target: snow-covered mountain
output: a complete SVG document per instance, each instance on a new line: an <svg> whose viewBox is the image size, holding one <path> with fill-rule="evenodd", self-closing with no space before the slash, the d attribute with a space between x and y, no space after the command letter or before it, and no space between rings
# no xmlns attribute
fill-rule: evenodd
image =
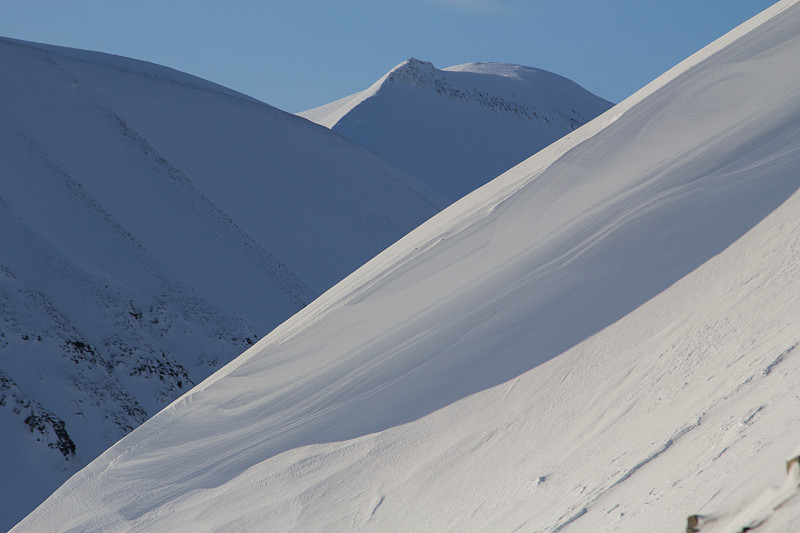
<svg viewBox="0 0 800 533"><path fill-rule="evenodd" d="M759 532L797 530L798 497L769 516L779 502L796 494L798 468L791 462L787 486L772 492L786 477L784 465L800 444L800 311L800 68L800 2L783 0L675 67L619 105L438 214L289 319L245 353L141 426L64 484L13 531L346 531L686 531L686 516L698 514L705 530L741 531L767 517Z"/></svg>
<svg viewBox="0 0 800 533"><path fill-rule="evenodd" d="M570 80L544 70L504 63L469 63L440 70L428 62L410 58L394 68L368 89L299 115L325 126L371 149L413 173L452 202L467 194L608 109L612 104L592 94Z"/></svg>
<svg viewBox="0 0 800 533"><path fill-rule="evenodd" d="M349 273L436 212L443 202L423 184L377 155L324 128L204 80L152 64L101 54L0 39L0 416L0 531L12 526L72 474L135 427L232 358Z"/></svg>

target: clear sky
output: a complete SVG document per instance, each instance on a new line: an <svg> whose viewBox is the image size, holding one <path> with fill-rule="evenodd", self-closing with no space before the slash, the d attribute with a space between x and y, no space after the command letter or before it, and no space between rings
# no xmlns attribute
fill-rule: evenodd
<svg viewBox="0 0 800 533"><path fill-rule="evenodd" d="M261 0L0 0L0 36L102 51L163 64L220 83L293 113L317 106L365 88L397 64L411 56L430 61L439 68L472 61L511 62L550 70L574 80L607 100L620 101L687 56L774 3L773 0Z"/></svg>

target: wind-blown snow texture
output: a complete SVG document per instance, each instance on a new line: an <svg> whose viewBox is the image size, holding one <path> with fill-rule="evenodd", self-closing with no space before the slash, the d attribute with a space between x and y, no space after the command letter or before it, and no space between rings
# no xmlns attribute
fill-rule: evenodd
<svg viewBox="0 0 800 533"><path fill-rule="evenodd" d="M224 364L329 287L436 212L440 204L432 191L382 158L321 127L214 84L162 67L119 57L0 39L0 394L0 531L11 527L71 475L136 426Z"/></svg>
<svg viewBox="0 0 800 533"><path fill-rule="evenodd" d="M62 486L14 531L226 530L329 531L680 531L691 513L733 516L729 531L741 530L731 509L785 480L783 465L800 443L799 344L800 182L800 3L784 0L685 61L624 102L429 220L272 332L258 344L133 432ZM779 525L791 515L775 514Z"/></svg>
<svg viewBox="0 0 800 533"><path fill-rule="evenodd" d="M346 136L386 157L391 161L413 173L452 202L481 186L508 169L610 108L612 104L592 94L570 80L544 70L504 63L470 63L438 70L431 63L412 58L397 66L366 90L329 104L298 114Z"/></svg>

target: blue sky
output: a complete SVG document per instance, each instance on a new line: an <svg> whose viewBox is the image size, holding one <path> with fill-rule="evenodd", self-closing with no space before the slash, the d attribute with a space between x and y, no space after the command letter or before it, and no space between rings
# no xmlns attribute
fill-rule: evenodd
<svg viewBox="0 0 800 533"><path fill-rule="evenodd" d="M472 61L511 62L550 70L568 77L604 98L618 102L681 60L775 2L771 0L275 0L257 1L235 0L0 0L0 36L102 51L155 62L194 74L240 91L292 113L317 106L365 88L398 63L412 56L433 62L439 68Z"/></svg>

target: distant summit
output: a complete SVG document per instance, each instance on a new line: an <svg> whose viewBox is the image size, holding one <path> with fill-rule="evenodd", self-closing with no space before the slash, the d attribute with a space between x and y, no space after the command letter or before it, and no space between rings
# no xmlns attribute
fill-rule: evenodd
<svg viewBox="0 0 800 533"><path fill-rule="evenodd" d="M438 70L432 63L412 57L396 66L366 90L317 108L299 114L304 117L336 131L375 151L414 174L453 202L611 107L610 103L592 94L568 79L544 70L506 63L469 63Z"/></svg>

